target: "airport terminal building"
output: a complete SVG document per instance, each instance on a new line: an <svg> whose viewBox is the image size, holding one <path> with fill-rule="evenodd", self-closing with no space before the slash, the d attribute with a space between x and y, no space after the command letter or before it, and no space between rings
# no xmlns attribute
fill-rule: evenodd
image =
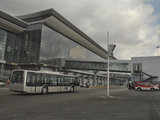
<svg viewBox="0 0 160 120"><path fill-rule="evenodd" d="M3 11L0 11L0 69L1 73L5 71L9 71L15 68L15 65L20 64L40 64L44 62L50 60L57 58L62 58L84 60L102 60L106 59L108 52L103 48L69 21L53 9L44 10L39 12L29 14L21 16L14 17ZM114 56L110 56L111 59L115 59Z"/></svg>
<svg viewBox="0 0 160 120"><path fill-rule="evenodd" d="M41 61L42 60L56 58L75 58L88 59L97 56L97 59L101 59L106 57L107 52L100 46L90 38L71 23L54 10L52 9L48 9L50 10L46 10L35 13L17 17L10 16L10 15L1 11L0 12L0 58L1 62L5 62L10 63L10 62L23 63L36 63ZM77 51L79 55L76 54Z"/></svg>
<svg viewBox="0 0 160 120"><path fill-rule="evenodd" d="M106 70L106 62L105 60L108 54L108 52L75 26L61 15L53 9L50 9L38 12L16 17L14 17L5 12L0 11L0 73L2 77L2 73L5 74L10 73L10 70L17 68L17 64L19 65L26 64L30 64L33 68L35 63L37 65L43 63L52 63L48 66L55 65L59 65L68 69L83 69L92 70L92 76L96 80L95 74L99 72L97 70L102 71ZM116 60L116 62L113 60L117 59L112 55L109 57L115 62L111 65L114 71L123 72L135 73L137 68L139 69L137 74L135 76L137 80L144 79L152 78L156 76L160 77L158 70L159 70L159 66L156 65L159 63L159 57L144 57L134 58L130 61ZM119 75L118 77L112 77L115 78L124 79L123 75ZM71 71L76 73L78 71ZM117 73L112 76L118 75ZM89 74L83 73L89 76ZM65 61L65 66L63 65ZM149 76L145 75L149 74Z"/></svg>
<svg viewBox="0 0 160 120"><path fill-rule="evenodd" d="M160 82L160 56L147 56L145 57L133 57L131 60L132 66L133 72L132 70L133 76L135 78L132 78L136 81L156 81Z"/></svg>

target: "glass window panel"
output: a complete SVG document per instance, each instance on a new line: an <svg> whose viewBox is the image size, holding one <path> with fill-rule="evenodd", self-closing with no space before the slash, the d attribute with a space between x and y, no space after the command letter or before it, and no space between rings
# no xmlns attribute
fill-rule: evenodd
<svg viewBox="0 0 160 120"><path fill-rule="evenodd" d="M38 73L36 74L37 84L38 86L42 85L42 78L40 73Z"/></svg>
<svg viewBox="0 0 160 120"><path fill-rule="evenodd" d="M7 36L7 32L1 29L0 30L0 60L4 60L4 55L5 53L4 54L6 45Z"/></svg>
<svg viewBox="0 0 160 120"><path fill-rule="evenodd" d="M36 75L35 73L29 72L27 74L27 79L26 84L29 86L35 86L37 84Z"/></svg>
<svg viewBox="0 0 160 120"><path fill-rule="evenodd" d="M56 58L77 58L82 59L93 60L93 58L98 60L102 60L102 58L101 58L95 54L83 47L76 43L59 33L51 29L44 25L42 27L42 33L40 49L40 60L46 60Z"/></svg>
<svg viewBox="0 0 160 120"><path fill-rule="evenodd" d="M58 85L62 85L63 83L63 76L57 76L57 79Z"/></svg>
<svg viewBox="0 0 160 120"><path fill-rule="evenodd" d="M51 79L52 83L57 83L57 76L53 75L51 75Z"/></svg>
<svg viewBox="0 0 160 120"><path fill-rule="evenodd" d="M47 74L42 74L42 83L45 84L46 82L46 78L47 80L46 75Z"/></svg>
<svg viewBox="0 0 160 120"><path fill-rule="evenodd" d="M16 71L14 72L13 72L11 80L12 83L23 83L24 77L23 76L23 72L21 71Z"/></svg>

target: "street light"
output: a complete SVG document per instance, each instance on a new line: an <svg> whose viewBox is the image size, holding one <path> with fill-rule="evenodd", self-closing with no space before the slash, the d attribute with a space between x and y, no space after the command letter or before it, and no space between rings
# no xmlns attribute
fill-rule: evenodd
<svg viewBox="0 0 160 120"><path fill-rule="evenodd" d="M109 42L109 32L107 32L107 47L108 51L107 60L107 95L109 98L110 94L110 84L109 86L110 82L109 79L110 73L109 72L109 68L110 58L109 60L110 55Z"/></svg>

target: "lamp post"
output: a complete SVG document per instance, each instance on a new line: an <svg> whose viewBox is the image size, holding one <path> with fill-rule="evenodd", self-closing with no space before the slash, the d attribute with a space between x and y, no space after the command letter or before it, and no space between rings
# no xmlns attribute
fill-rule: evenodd
<svg viewBox="0 0 160 120"><path fill-rule="evenodd" d="M110 82L109 77L110 77L109 68L110 58L109 60L110 55L109 42L109 32L107 32L107 47L108 51L107 60L107 95L109 98L110 94L110 84L109 86Z"/></svg>

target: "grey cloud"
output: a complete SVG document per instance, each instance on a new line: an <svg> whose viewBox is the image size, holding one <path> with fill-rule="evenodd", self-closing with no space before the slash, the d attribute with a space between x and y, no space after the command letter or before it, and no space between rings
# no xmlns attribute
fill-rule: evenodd
<svg viewBox="0 0 160 120"><path fill-rule="evenodd" d="M74 1L76 0L43 0L45 1L39 0L34 0L30 1L22 0L1 0L0 8L13 14L18 15L29 13L37 11L44 9L53 8L56 10L69 20L84 32L88 34L92 38L99 43L102 47L106 48L105 39L106 41L106 35L107 31L110 31L112 41L116 40L117 46L118 46L115 52L115 55L120 58L128 58L132 56L149 55L154 55L155 50L153 46L158 42L159 35L156 31L157 27L153 25L156 21L159 16L153 16L154 8L149 4L144 3L145 0L120 0L116 1L110 0L94 0L90 1L82 0Z"/></svg>

